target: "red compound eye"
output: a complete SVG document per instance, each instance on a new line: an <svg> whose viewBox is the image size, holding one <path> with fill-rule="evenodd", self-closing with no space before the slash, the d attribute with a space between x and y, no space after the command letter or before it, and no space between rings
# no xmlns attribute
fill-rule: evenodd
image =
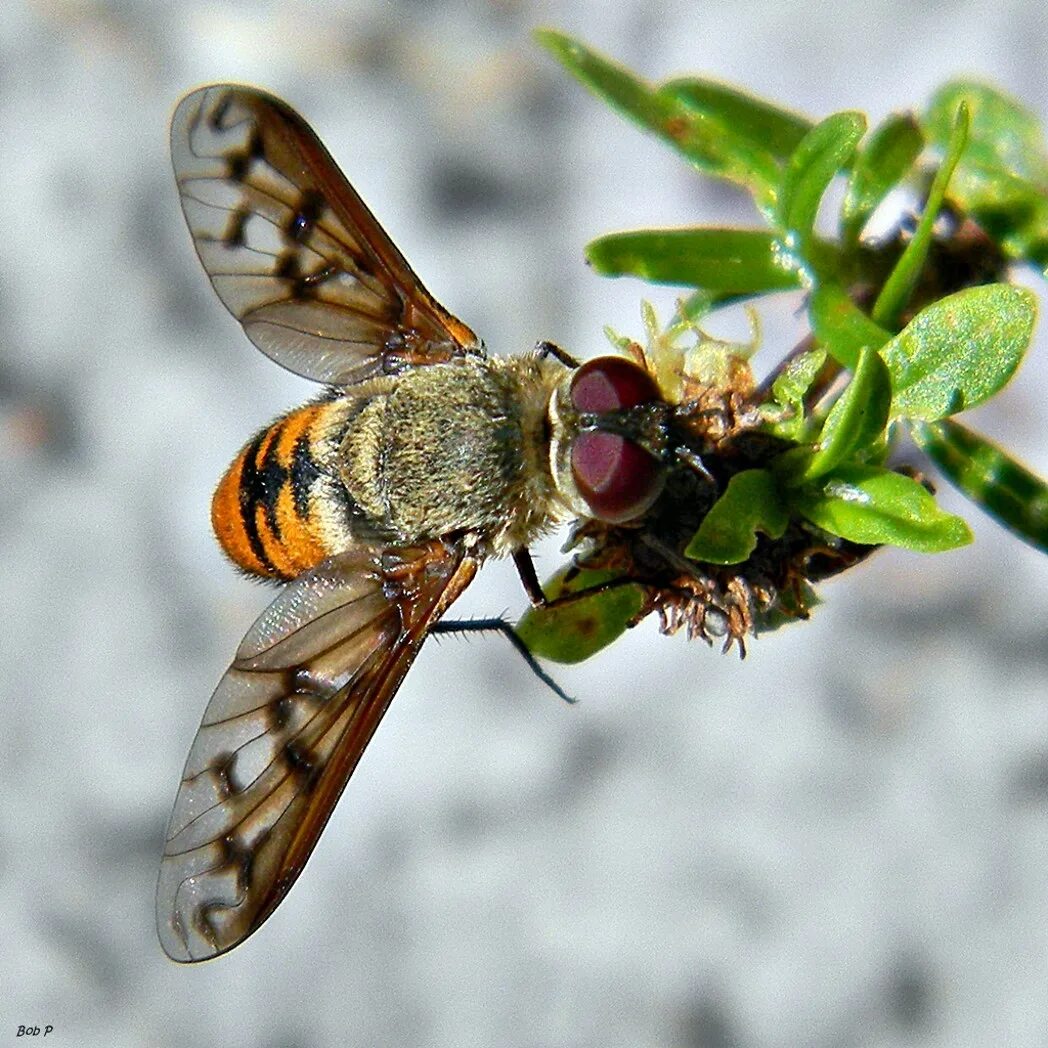
<svg viewBox="0 0 1048 1048"><path fill-rule="evenodd" d="M588 361L579 368L571 382L571 400L577 411L585 413L603 414L659 399L659 391L652 377L639 366L624 358L608 356Z"/></svg>
<svg viewBox="0 0 1048 1048"><path fill-rule="evenodd" d="M571 467L576 486L595 517L611 523L619 523L636 517L650 506L661 489L662 472L657 461L634 442L618 434L597 431L579 433L571 447Z"/></svg>

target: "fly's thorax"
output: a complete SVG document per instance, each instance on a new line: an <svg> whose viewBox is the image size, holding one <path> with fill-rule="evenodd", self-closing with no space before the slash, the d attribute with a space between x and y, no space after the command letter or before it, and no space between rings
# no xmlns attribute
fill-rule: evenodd
<svg viewBox="0 0 1048 1048"><path fill-rule="evenodd" d="M546 430L547 407L552 387L565 368L532 354L504 360L469 356L449 363L416 368L382 381L384 385L359 398L341 445L341 476L352 499L373 525L403 543L461 532L473 532L490 553L502 553L528 542L557 519L560 506L549 472Z"/></svg>
<svg viewBox="0 0 1048 1048"><path fill-rule="evenodd" d="M572 372L559 358L535 351L497 361L497 366L503 373L512 390L520 415L522 474L514 493L514 514L503 530L495 536L494 553L505 554L529 545L555 525L570 520L574 513L564 499L551 471L550 445L555 433L550 407L558 389L570 380Z"/></svg>

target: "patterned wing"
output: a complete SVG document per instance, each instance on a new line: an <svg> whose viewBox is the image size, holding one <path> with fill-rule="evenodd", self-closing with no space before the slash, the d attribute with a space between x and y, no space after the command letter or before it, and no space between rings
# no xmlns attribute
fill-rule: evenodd
<svg viewBox="0 0 1048 1048"><path fill-rule="evenodd" d="M171 151L183 210L199 256L219 297L259 349L294 373L328 384L348 385L407 363L423 364L446 360L469 348L479 352L477 336L433 299L343 175L308 124L283 101L253 88L215 84L192 92L179 103L171 124Z"/></svg>
<svg viewBox="0 0 1048 1048"><path fill-rule="evenodd" d="M471 581L477 566L460 548L436 542L406 551L355 550L335 556L288 584L248 632L207 707L186 764L169 825L157 892L157 925L163 949L175 961L197 961L216 956L243 941L270 915L300 873L350 776L432 624Z"/></svg>

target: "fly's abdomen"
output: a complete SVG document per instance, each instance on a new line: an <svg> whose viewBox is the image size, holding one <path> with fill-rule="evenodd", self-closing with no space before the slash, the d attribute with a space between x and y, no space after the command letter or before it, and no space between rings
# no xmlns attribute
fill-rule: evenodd
<svg viewBox="0 0 1048 1048"><path fill-rule="evenodd" d="M234 563L247 572L266 577L291 579L343 548L345 539L343 486L325 469L341 413L337 402L324 402L294 410L257 435L238 455L219 484L212 501L212 525L221 547Z"/></svg>

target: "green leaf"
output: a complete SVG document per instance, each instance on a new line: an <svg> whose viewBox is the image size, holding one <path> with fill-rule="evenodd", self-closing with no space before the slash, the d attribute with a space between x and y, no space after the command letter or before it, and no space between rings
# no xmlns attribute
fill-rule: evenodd
<svg viewBox="0 0 1048 1048"><path fill-rule="evenodd" d="M799 442L803 440L808 426L808 420L805 415L805 396L825 365L826 353L821 349L814 349L785 360L771 387L772 402L762 404L762 415L768 423L767 429L774 434L788 440Z"/></svg>
<svg viewBox="0 0 1048 1048"><path fill-rule="evenodd" d="M693 229L647 230L612 234L598 238L586 246L586 257L598 273L610 276L632 275L653 282L699 287L719 292L721 297L800 287L798 277L773 234L760 230L697 228Z"/></svg>
<svg viewBox="0 0 1048 1048"><path fill-rule="evenodd" d="M809 316L813 331L821 345L840 363L851 370L855 369L862 348L878 349L891 339L891 333L877 325L847 294L840 286L832 283L821 283L812 293L809 300Z"/></svg>
<svg viewBox="0 0 1048 1048"><path fill-rule="evenodd" d="M948 136L951 113L963 99L972 113L969 143L949 187L949 197L963 212L970 212L1010 257L1027 259L1042 267L1048 264L1048 160L1040 121L1016 100L989 85L970 81L954 81L942 87L932 100L923 122L930 140L941 147Z"/></svg>
<svg viewBox="0 0 1048 1048"><path fill-rule="evenodd" d="M965 103L961 102L958 108L943 162L933 180L921 218L912 238L884 284L872 310L873 320L885 328L895 329L923 268L932 240L934 225L953 174L967 142L969 126L969 113Z"/></svg>
<svg viewBox="0 0 1048 1048"><path fill-rule="evenodd" d="M756 547L758 530L774 539L782 536L790 520L773 478L766 470L752 469L735 474L730 480L724 493L712 507L685 550L685 555L694 560L721 565L739 563L746 560Z"/></svg>
<svg viewBox="0 0 1048 1048"><path fill-rule="evenodd" d="M890 544L921 552L939 552L967 544L973 539L966 523L960 518L941 510L927 490L915 480L895 472L874 467L849 465L841 467L815 487L792 493L791 506L796 512L827 532L861 544Z"/></svg>
<svg viewBox="0 0 1048 1048"><path fill-rule="evenodd" d="M568 36L552 30L538 30L535 38L580 81L614 108L646 130L659 136L704 173L732 181L750 189L759 205L768 212L774 205L774 193L779 177L779 167L774 157L764 146L732 133L722 119L692 108L669 92L655 87L623 67Z"/></svg>
<svg viewBox="0 0 1048 1048"><path fill-rule="evenodd" d="M1027 469L985 438L953 420L943 420L936 422L910 424L913 438L952 483L980 507L1019 537L1044 552L1048 552L1048 483Z"/></svg>
<svg viewBox="0 0 1048 1048"><path fill-rule="evenodd" d="M665 83L660 89L660 94L673 99L695 114L718 123L724 130L724 135L737 148L756 148L773 156L777 160L785 162L812 126L808 119L744 92L714 81L701 78L683 78Z"/></svg>
<svg viewBox="0 0 1048 1048"><path fill-rule="evenodd" d="M625 68L568 36L553 30L543 29L535 31L535 38L543 46L578 80L613 107L644 128L667 138L666 124L674 118L677 107L670 99L659 97L652 86Z"/></svg>
<svg viewBox="0 0 1048 1048"><path fill-rule="evenodd" d="M860 353L858 365L851 380L828 414L821 433L820 446L802 475L802 480L813 480L832 471L841 463L882 438L887 424L892 397L892 389L888 369L875 349L865 348Z"/></svg>
<svg viewBox="0 0 1048 1048"><path fill-rule="evenodd" d="M778 214L780 225L790 234L796 235L802 243L812 231L820 202L826 189L835 175L849 162L866 128L866 118L859 112L841 112L826 118L808 132L790 157L783 177L779 195Z"/></svg>
<svg viewBox="0 0 1048 1048"><path fill-rule="evenodd" d="M776 402L787 407L802 408L804 397L826 362L826 353L819 348L802 353L789 361L772 384L772 392Z"/></svg>
<svg viewBox="0 0 1048 1048"><path fill-rule="evenodd" d="M949 198L961 211L972 215L987 234L996 242L1008 258L1030 262L1043 269L1048 266L1048 193L1025 180L1009 173L967 164L956 171L950 185Z"/></svg>
<svg viewBox="0 0 1048 1048"><path fill-rule="evenodd" d="M960 104L966 104L970 114L969 145L962 163L1006 171L1040 185L1048 185L1048 164L1042 127L1037 117L1014 98L994 87L977 81L955 80L946 84L937 91L930 102L923 120L930 141L943 148L949 139L954 117Z"/></svg>
<svg viewBox="0 0 1048 1048"><path fill-rule="evenodd" d="M992 284L969 288L932 303L915 316L908 326L880 350L891 372L893 389L892 416L933 420L973 407L999 391L1013 375L1031 341L1036 315L1036 298L1029 290L1008 284Z"/></svg>
<svg viewBox="0 0 1048 1048"><path fill-rule="evenodd" d="M533 607L526 611L516 626L517 634L532 654L561 663L581 662L617 639L641 610L644 598L641 588L631 584L620 586L552 608ZM553 600L562 595L582 591L615 579L619 574L614 571L583 570L564 583L570 568L564 568L553 576L544 586L547 599Z"/></svg>
<svg viewBox="0 0 1048 1048"><path fill-rule="evenodd" d="M870 217L890 190L898 184L910 170L923 148L924 138L912 115L893 114L872 132L868 141L855 160L842 208L841 235L846 242L856 241Z"/></svg>

